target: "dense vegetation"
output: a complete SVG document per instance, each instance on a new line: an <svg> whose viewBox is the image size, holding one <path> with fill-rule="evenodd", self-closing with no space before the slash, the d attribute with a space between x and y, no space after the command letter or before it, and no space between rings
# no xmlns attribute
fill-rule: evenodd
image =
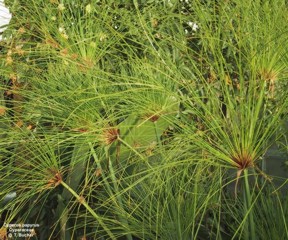
<svg viewBox="0 0 288 240"><path fill-rule="evenodd" d="M284 0L232 0L228 1L200 0L193 1L163 0L132 1L88 0L79 1L5 0L14 16L1 43L0 72L0 158L1 162L0 197L2 223L38 223L33 239L161 239L165 240L212 239L288 239L288 216L287 193L284 189L288 179L277 178L278 186L265 172L264 154L271 145L280 142L283 149L287 151L287 112L288 22L287 5ZM0 232L5 235L7 230L4 225ZM12 192L15 196L9 200Z"/></svg>

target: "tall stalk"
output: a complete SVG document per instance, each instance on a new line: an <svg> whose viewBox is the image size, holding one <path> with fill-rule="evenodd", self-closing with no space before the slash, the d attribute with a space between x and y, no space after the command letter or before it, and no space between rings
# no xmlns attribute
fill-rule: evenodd
<svg viewBox="0 0 288 240"><path fill-rule="evenodd" d="M245 191L243 195L244 197L245 214L248 214L248 223L246 220L245 227L246 231L244 232L245 238L245 239L249 240L253 239L254 240L256 239L255 222L254 221L253 208L251 192L249 182L249 173L248 169L245 169L244 172L244 185Z"/></svg>
<svg viewBox="0 0 288 240"><path fill-rule="evenodd" d="M118 217L119 215L119 221L123 223L123 225L129 229L129 224L127 220L127 216L123 203L121 196L121 193L117 183L117 180L114 169L112 165L108 151L108 149L105 149L106 153L106 157L108 158L108 165L114 189L115 195L116 193L116 198L120 207ZM133 240L131 233L128 232L126 236L127 240ZM125 214L123 217L122 214L125 213ZM122 209L122 213L121 211Z"/></svg>
<svg viewBox="0 0 288 240"><path fill-rule="evenodd" d="M116 238L114 235L107 226L102 220L100 216L92 209L82 196L80 196L67 184L63 181L61 181L60 184L66 189L76 198L78 202L86 208L90 214L94 217L107 233L111 239L116 240Z"/></svg>

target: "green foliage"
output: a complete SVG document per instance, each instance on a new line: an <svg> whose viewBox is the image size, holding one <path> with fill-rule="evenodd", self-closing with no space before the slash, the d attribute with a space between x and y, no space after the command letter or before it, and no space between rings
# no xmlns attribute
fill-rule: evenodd
<svg viewBox="0 0 288 240"><path fill-rule="evenodd" d="M287 119L287 7L285 1L208 1L69 1L42 1L6 0L13 14L12 22L5 34L11 37L1 42L0 71L0 144L1 176L0 183L1 221L8 223L36 223L40 225L35 231L39 239L259 239L283 239L288 238L286 196L285 189L277 188L261 167L261 162L269 146L280 140L286 149L287 131L282 131ZM284 178L281 187L288 183Z"/></svg>

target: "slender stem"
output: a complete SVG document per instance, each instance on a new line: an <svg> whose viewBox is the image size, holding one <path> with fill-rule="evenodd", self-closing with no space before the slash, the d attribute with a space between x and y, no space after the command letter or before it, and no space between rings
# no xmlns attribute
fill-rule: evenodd
<svg viewBox="0 0 288 240"><path fill-rule="evenodd" d="M154 124L154 128L157 141L158 145L162 144L161 143L161 137L160 139L161 136L158 131L157 125L157 121L155 121Z"/></svg>
<svg viewBox="0 0 288 240"><path fill-rule="evenodd" d="M245 221L244 219L244 226L242 230L241 228L241 234L242 234L244 230L244 238L245 240L249 240L249 223L247 219L248 207L247 199L246 197L246 193L244 192L243 196L244 212L245 212L244 215L245 213L244 217Z"/></svg>
<svg viewBox="0 0 288 240"><path fill-rule="evenodd" d="M262 172L266 172L266 156L264 155L262 160L261 163L261 170ZM262 184L264 184L265 180L265 178L266 177L262 176L261 181Z"/></svg>
<svg viewBox="0 0 288 240"><path fill-rule="evenodd" d="M108 162L109 169L111 176L111 177L116 194L116 198L120 207L123 212L125 212L123 205L122 199L120 193L118 192L120 192L118 187L117 180L112 163L110 160L110 157L108 151L108 147L106 150L105 148L106 154L107 159L108 157L109 164ZM121 213L119 213L118 216L119 216L119 220L123 223L128 227L129 224L128 223L127 219L125 217L121 216ZM128 232L126 236L127 240L131 240L133 239L131 234L129 233Z"/></svg>
<svg viewBox="0 0 288 240"><path fill-rule="evenodd" d="M247 238L255 240L256 238L255 230L254 219L252 208L252 199L250 191L249 182L248 168L244 170L245 192L245 198L246 214L250 214L248 216L248 220L249 226L248 228L251 235L249 233L248 236L251 236Z"/></svg>
<svg viewBox="0 0 288 240"><path fill-rule="evenodd" d="M101 163L95 151L91 142L89 142L89 146L90 146L91 153L96 163L97 167L98 168L99 168L103 176L103 181L105 185L107 190L111 197L113 195L112 190L111 191L110 186L105 175L105 173L102 168L101 165Z"/></svg>
<svg viewBox="0 0 288 240"><path fill-rule="evenodd" d="M118 140L131 150L143 160L144 160L144 157L136 150L125 141L123 139L119 137L118 136Z"/></svg>
<svg viewBox="0 0 288 240"><path fill-rule="evenodd" d="M91 214L99 223L107 233L111 239L115 239L116 240L115 236L113 234L103 221L101 219L98 215L87 203L84 198L80 196L68 185L63 181L61 181L61 185L71 193L79 202L81 204L88 210Z"/></svg>
<svg viewBox="0 0 288 240"><path fill-rule="evenodd" d="M149 168L153 168L152 167L146 159L135 149L131 146L125 141L121 138L119 137L118 136L118 140L131 150L137 155L142 159L140 160L144 160Z"/></svg>
<svg viewBox="0 0 288 240"><path fill-rule="evenodd" d="M61 215L60 222L60 233L61 239L65 240L67 239L71 239L71 237L70 233L67 228L68 218L68 210L69 209L65 208L62 213Z"/></svg>
<svg viewBox="0 0 288 240"><path fill-rule="evenodd" d="M114 169L110 160L108 149L110 148L106 147L105 150L106 157L108 158L108 165L111 176L113 183L114 188L116 191L118 195L116 195L116 198L121 208L124 209L123 207L123 203L121 197L118 193L119 193L119 189L117 183L117 179L115 175ZM89 142L89 144L93 158L94 158L97 165L97 167L98 167L102 170L100 161L96 154L96 153L91 142ZM110 196L114 196L112 191L111 186L107 181L107 179L104 175L104 172L103 175L103 181L105 185L108 192L109 192ZM121 217L120 212L119 215L119 219L127 225L125 226L128 226L128 222L125 218ZM127 240L131 240L133 239L131 234L129 232L127 235ZM113 198L114 200L114 197Z"/></svg>

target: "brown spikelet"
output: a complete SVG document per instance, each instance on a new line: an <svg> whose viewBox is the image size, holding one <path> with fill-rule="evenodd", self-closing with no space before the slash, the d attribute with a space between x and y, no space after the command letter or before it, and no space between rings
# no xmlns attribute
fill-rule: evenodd
<svg viewBox="0 0 288 240"><path fill-rule="evenodd" d="M48 179L46 187L48 188L52 188L57 186L61 184L62 180L62 176L60 171L59 170L51 169L49 170L48 171L48 176L51 176L52 174L52 177Z"/></svg>
<svg viewBox="0 0 288 240"><path fill-rule="evenodd" d="M55 40L51 38L47 38L45 41L45 43L51 47L56 49L60 48L60 44Z"/></svg>
<svg viewBox="0 0 288 240"><path fill-rule="evenodd" d="M240 151L242 152L235 153L232 157L234 164L237 168L237 174L235 188L235 199L237 196L237 188L240 177L243 171L248 168L253 167L254 167L254 155L250 153L247 151Z"/></svg>
<svg viewBox="0 0 288 240"><path fill-rule="evenodd" d="M262 69L259 73L261 79L268 83L269 89L268 87L269 92L269 96L272 98L274 97L275 85L275 83L278 78L278 73L275 71L271 69Z"/></svg>
<svg viewBox="0 0 288 240"><path fill-rule="evenodd" d="M120 132L120 130L115 128L108 128L103 131L103 142L105 145L109 145L111 144L118 139Z"/></svg>
<svg viewBox="0 0 288 240"><path fill-rule="evenodd" d="M160 117L160 115L155 114L151 113L153 114L146 114L144 118L147 119L152 122L156 122Z"/></svg>
<svg viewBox="0 0 288 240"><path fill-rule="evenodd" d="M275 82L273 81L277 80L278 76L277 72L271 69L263 69L259 71L260 78L268 82L270 81Z"/></svg>
<svg viewBox="0 0 288 240"><path fill-rule="evenodd" d="M60 53L61 56L67 56L69 52L67 48L63 48L65 49L61 49L59 53Z"/></svg>
<svg viewBox="0 0 288 240"><path fill-rule="evenodd" d="M100 177L102 174L102 170L99 168L97 168L95 172L95 176L98 177Z"/></svg>
<svg viewBox="0 0 288 240"><path fill-rule="evenodd" d="M24 27L20 27L17 32L20 34L24 34L26 31Z"/></svg>
<svg viewBox="0 0 288 240"><path fill-rule="evenodd" d="M156 18L152 18L151 20L151 24L153 28L156 28L157 27L159 23L157 19Z"/></svg>
<svg viewBox="0 0 288 240"><path fill-rule="evenodd" d="M252 167L254 166L253 162L254 158L253 155L245 151L242 152L238 153L237 153L232 156L232 161L233 159L234 164L239 170L243 170L247 168Z"/></svg>
<svg viewBox="0 0 288 240"><path fill-rule="evenodd" d="M82 196L80 196L78 200L80 203L81 204L85 203L85 198Z"/></svg>
<svg viewBox="0 0 288 240"><path fill-rule="evenodd" d="M6 111L6 108L2 106L0 106L0 116L1 116L5 115Z"/></svg>

